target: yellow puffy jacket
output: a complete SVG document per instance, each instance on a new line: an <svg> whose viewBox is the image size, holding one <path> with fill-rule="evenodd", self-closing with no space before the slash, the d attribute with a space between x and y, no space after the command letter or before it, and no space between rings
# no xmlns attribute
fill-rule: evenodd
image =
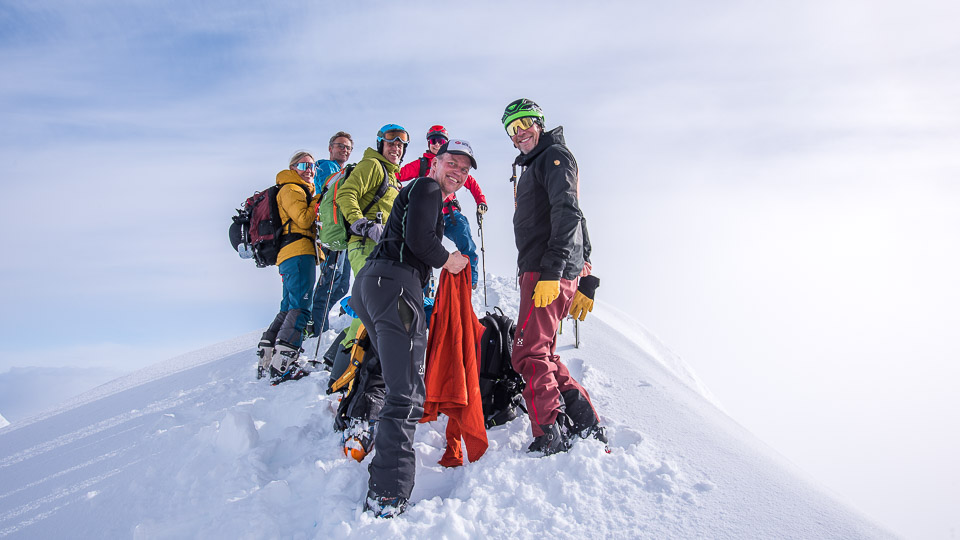
<svg viewBox="0 0 960 540"><path fill-rule="evenodd" d="M303 181L293 169L286 169L278 173L276 177L276 183L281 186L277 195L277 201L281 221L286 224L284 228L284 233L298 233L306 236L282 247L277 258L277 265L290 258L301 255L312 255L319 258L315 238L315 222L319 198L314 196L314 184ZM302 188L295 187L289 184L296 184Z"/></svg>

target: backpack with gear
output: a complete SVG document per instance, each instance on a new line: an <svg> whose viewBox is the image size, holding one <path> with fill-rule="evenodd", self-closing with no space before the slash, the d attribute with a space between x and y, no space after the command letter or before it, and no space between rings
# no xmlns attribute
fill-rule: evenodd
<svg viewBox="0 0 960 540"><path fill-rule="evenodd" d="M495 307L495 313L488 312L479 320L484 327L480 342L479 372L479 384L486 428L504 424L516 418L518 407L526 413L521 392L525 385L521 376L513 369L511 361L516 324L511 318L507 317L499 307Z"/></svg>
<svg viewBox="0 0 960 540"><path fill-rule="evenodd" d="M281 220L277 199L277 195L282 187L288 185L295 186L303 190L309 205L310 196L305 187L295 183L288 183L280 185L274 185L262 191L256 192L246 200L241 208L237 209L237 215L233 216L229 231L230 242L241 258L254 260L258 268L275 265L281 248L297 240L310 237L299 233L283 232L290 223L289 219L285 222Z"/></svg>
<svg viewBox="0 0 960 540"><path fill-rule="evenodd" d="M370 344L370 340L362 324L350 349L350 364L337 380L329 383L327 393L343 392L334 421L334 430L341 431L347 428L353 418L369 422L377 420L384 401L386 391L378 357Z"/></svg>
<svg viewBox="0 0 960 540"><path fill-rule="evenodd" d="M318 242L332 251L341 251L346 249L350 234L348 229L349 225L344 218L340 207L336 202L336 198L343 183L356 168L356 164L349 164L339 171L332 174L325 180L322 188L317 220L318 234ZM373 199L360 213L364 215L383 197L389 186L389 179L387 171L382 162L377 161L383 172L383 181ZM326 196L329 191L332 196Z"/></svg>

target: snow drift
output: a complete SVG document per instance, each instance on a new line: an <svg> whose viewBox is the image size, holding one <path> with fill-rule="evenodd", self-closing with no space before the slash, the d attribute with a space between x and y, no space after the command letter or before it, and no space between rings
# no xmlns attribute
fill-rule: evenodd
<svg viewBox="0 0 960 540"><path fill-rule="evenodd" d="M357 510L366 489L366 466L344 458L332 423L336 399L324 393L327 378L324 372L274 387L254 379L256 333L162 363L93 390L55 411L0 429L0 537L23 538L241 538L525 538L546 537L621 538L884 538L892 535L829 494L724 414L689 368L643 328L601 304L581 328L582 348L574 349L572 326L568 320L557 351L589 391L610 435L610 455L595 440L580 441L570 452L539 459L524 452L532 437L526 418L489 430L490 448L480 460L452 470L437 465L444 446L444 420L419 426L415 443L418 456L417 482L409 511L395 520L377 520ZM488 300L516 318L517 292L508 280L488 278ZM474 298L474 305L482 315L482 298ZM333 332L326 333L322 345L332 342ZM314 341L304 347L312 354Z"/></svg>

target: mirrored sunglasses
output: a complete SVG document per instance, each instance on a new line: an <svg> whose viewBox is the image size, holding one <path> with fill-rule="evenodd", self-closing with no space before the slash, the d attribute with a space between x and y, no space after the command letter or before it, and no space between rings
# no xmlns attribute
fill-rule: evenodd
<svg viewBox="0 0 960 540"><path fill-rule="evenodd" d="M295 164L295 168L300 171L312 170L316 171L316 163L308 162L300 162Z"/></svg>
<svg viewBox="0 0 960 540"><path fill-rule="evenodd" d="M428 139L428 143L431 145L441 145L446 143L448 139L441 137L432 137Z"/></svg>
<svg viewBox="0 0 960 540"><path fill-rule="evenodd" d="M516 119L507 124L506 128L507 134L511 137L515 136L519 131L529 129L537 120L533 117L522 117L517 119Z"/></svg>

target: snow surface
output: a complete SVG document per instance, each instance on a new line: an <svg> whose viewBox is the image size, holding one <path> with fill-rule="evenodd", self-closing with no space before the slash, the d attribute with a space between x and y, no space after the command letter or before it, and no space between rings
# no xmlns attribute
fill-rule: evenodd
<svg viewBox="0 0 960 540"><path fill-rule="evenodd" d="M830 494L724 414L688 367L640 326L606 306L600 305L581 327L581 349L573 348L573 322L565 321L558 352L589 391L611 437L610 454L596 440L581 441L569 452L539 459L524 452L532 437L526 417L489 431L490 448L480 460L452 470L436 465L443 452L445 419L418 427L415 445L418 455L416 486L408 512L393 520L378 520L358 510L367 482L366 465L344 458L332 427L336 398L325 394L326 372L276 386L254 379L257 332L161 363L92 390L49 413L0 428L0 538L540 538L886 538L894 536ZM512 281L487 276L488 300L516 319L517 293ZM332 340L335 329L322 337L321 352ZM482 295L475 295L474 306L482 315ZM317 342L311 340L304 347L311 357Z"/></svg>

